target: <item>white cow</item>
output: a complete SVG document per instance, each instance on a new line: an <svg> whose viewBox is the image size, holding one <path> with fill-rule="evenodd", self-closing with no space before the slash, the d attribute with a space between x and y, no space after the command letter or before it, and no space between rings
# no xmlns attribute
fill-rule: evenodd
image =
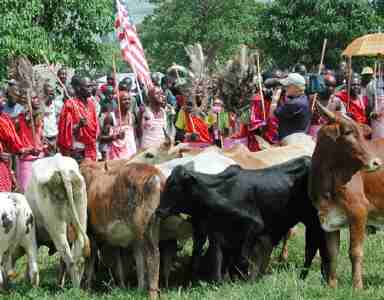
<svg viewBox="0 0 384 300"><path fill-rule="evenodd" d="M30 281L33 286L38 286L39 282L39 275L37 263L37 246L36 239L35 222L33 214L24 195L15 193L0 193L0 270L0 288L2 289L6 288L11 258L16 249L21 246L28 256L28 276Z"/></svg>
<svg viewBox="0 0 384 300"><path fill-rule="evenodd" d="M194 170L197 172L208 174L217 174L224 171L228 167L231 165L237 165L236 161L221 154L217 152L215 148L211 148L195 156L189 156L181 158L177 158L163 163L156 166L161 170L161 171L166 178L168 178L175 167L181 165L185 165L193 162Z"/></svg>
<svg viewBox="0 0 384 300"><path fill-rule="evenodd" d="M86 188L84 179L79 170L79 166L75 160L69 157L65 157L60 154L56 154L55 156L38 160L32 164L32 175L26 191L26 196L29 203L35 216L39 243L50 239L54 244L61 257L64 261L74 286L79 288L84 269L85 257L89 257L90 251L89 240L86 234L87 214L87 199ZM67 229L70 224L74 227L76 239L71 250L67 237Z"/></svg>

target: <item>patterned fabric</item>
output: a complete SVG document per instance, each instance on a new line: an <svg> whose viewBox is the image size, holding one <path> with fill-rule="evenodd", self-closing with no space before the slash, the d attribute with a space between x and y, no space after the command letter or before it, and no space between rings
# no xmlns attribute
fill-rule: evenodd
<svg viewBox="0 0 384 300"><path fill-rule="evenodd" d="M12 190L12 183L11 174L7 162L0 160L0 192L11 192Z"/></svg>
<svg viewBox="0 0 384 300"><path fill-rule="evenodd" d="M124 122L122 126L118 126L111 129L111 134L117 134L120 132L124 132L124 139L120 139L112 142L109 150L107 153L107 159L109 160L124 159L128 159L135 155L137 151L135 136L135 130L133 122L132 114L130 112L128 115L128 122Z"/></svg>

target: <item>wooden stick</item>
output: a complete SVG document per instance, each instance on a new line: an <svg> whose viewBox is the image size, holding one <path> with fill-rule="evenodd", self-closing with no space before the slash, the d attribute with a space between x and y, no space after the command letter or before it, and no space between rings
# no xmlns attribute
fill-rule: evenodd
<svg viewBox="0 0 384 300"><path fill-rule="evenodd" d="M378 80L377 76L378 70L378 63L376 59L374 67L374 76L376 77L374 83L375 81L374 92L374 110L372 111L377 112L377 104L378 106L377 99L377 92Z"/></svg>
<svg viewBox="0 0 384 300"><path fill-rule="evenodd" d="M318 73L319 77L321 75L322 67L324 63L325 54L327 45L327 39L324 39L322 50L320 63ZM312 112L314 111L315 105L317 101L317 97L318 95L319 94L315 93L312 104Z"/></svg>
<svg viewBox="0 0 384 300"><path fill-rule="evenodd" d="M262 104L263 120L266 121L266 120L265 101L262 88L261 70L260 69L260 55L258 51L257 54L257 72L259 88L260 97L261 97Z"/></svg>
<svg viewBox="0 0 384 300"><path fill-rule="evenodd" d="M349 109L350 103L350 97L351 87L352 71L352 56L349 57L348 68L349 72L348 77L347 87L348 91L348 95L347 110L347 114Z"/></svg>
<svg viewBox="0 0 384 300"><path fill-rule="evenodd" d="M32 108L32 102L30 92L31 91L27 90L27 100L29 113L31 120L31 125L34 148L36 148L37 144L36 128L35 125Z"/></svg>
<svg viewBox="0 0 384 300"><path fill-rule="evenodd" d="M112 61L113 71L114 82L115 86L114 87L116 94L117 98L118 110L119 128L120 131L120 127L122 124L122 118L121 107L120 95L118 85L118 81L117 77L115 56L113 53L112 57Z"/></svg>

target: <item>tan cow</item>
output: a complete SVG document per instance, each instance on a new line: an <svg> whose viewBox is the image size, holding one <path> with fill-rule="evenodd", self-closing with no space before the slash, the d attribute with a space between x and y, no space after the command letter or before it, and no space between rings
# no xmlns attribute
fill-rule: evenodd
<svg viewBox="0 0 384 300"><path fill-rule="evenodd" d="M320 223L327 234L327 246L331 257L329 266L326 271L329 286L337 287L336 268L340 242L340 228L349 227L350 235L350 247L349 252L352 265L353 281L353 286L359 289L363 287L362 275L363 245L367 225L379 226L384 224L384 169L376 170L381 166L381 162L384 158L384 139L368 141L364 138L363 130L353 121L342 116L336 115L318 104L318 108L328 120L329 124L321 128L318 135L316 147L312 159L312 169L310 179L310 195L315 207L319 210Z"/></svg>
<svg viewBox="0 0 384 300"><path fill-rule="evenodd" d="M148 289L151 300L157 298L159 274L159 251L158 247L159 221L154 212L159 205L161 188L163 181L162 176L157 168L146 164L134 163L106 170L99 163L87 162L82 164L81 170L86 182L88 198L88 211L90 236L94 250L95 241L98 247L105 244L115 247L125 248L129 247L133 249L136 265L138 284L139 289ZM92 276L96 253L92 251L92 258L87 271L88 281ZM122 268L121 257L116 251L116 264ZM123 287L124 277L120 282ZM118 270L121 274L124 270Z"/></svg>

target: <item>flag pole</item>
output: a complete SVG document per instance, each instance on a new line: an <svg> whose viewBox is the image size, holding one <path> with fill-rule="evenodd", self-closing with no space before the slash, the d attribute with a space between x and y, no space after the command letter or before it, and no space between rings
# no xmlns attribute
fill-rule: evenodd
<svg viewBox="0 0 384 300"><path fill-rule="evenodd" d="M114 80L115 86L114 86L117 98L118 109L119 127L119 129L122 123L121 105L120 97L120 93L118 85L118 81L116 69L116 58L114 54L112 56L112 64L113 68Z"/></svg>

